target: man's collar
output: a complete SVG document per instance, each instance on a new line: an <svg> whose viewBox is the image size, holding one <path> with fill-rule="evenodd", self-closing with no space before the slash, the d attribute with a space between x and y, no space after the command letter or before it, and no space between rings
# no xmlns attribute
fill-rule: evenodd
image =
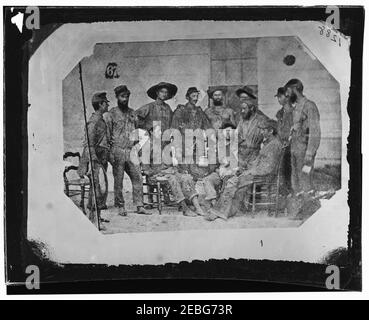
<svg viewBox="0 0 369 320"><path fill-rule="evenodd" d="M197 106L193 104L192 104L189 102L187 102L186 105L188 107L194 108L194 110Z"/></svg>
<svg viewBox="0 0 369 320"><path fill-rule="evenodd" d="M165 101L158 99L156 99L155 102L157 105L161 105L160 106L165 104Z"/></svg>
<svg viewBox="0 0 369 320"><path fill-rule="evenodd" d="M223 103L219 105L215 105L214 103L213 107L215 108L220 107L218 108L223 108L224 107L224 103Z"/></svg>

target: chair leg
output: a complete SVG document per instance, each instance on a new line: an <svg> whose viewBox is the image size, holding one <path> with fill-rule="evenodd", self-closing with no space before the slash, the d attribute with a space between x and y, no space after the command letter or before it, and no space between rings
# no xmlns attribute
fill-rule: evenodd
<svg viewBox="0 0 369 320"><path fill-rule="evenodd" d="M157 182L157 195L158 207L159 215L163 214L162 213L162 201L161 190L161 186L160 182Z"/></svg>
<svg viewBox="0 0 369 320"><path fill-rule="evenodd" d="M272 186L270 185L268 185L268 204L269 202L268 207L268 216L271 216L271 206L273 206L269 203L272 203Z"/></svg>
<svg viewBox="0 0 369 320"><path fill-rule="evenodd" d="M85 211L84 201L85 197L85 186L81 186L81 195L80 206L82 209L84 213Z"/></svg>
<svg viewBox="0 0 369 320"><path fill-rule="evenodd" d="M69 187L68 183L65 183L65 193L69 198L70 193L69 192Z"/></svg>
<svg viewBox="0 0 369 320"><path fill-rule="evenodd" d="M277 217L279 213L279 185L277 185L276 190L275 208L275 217Z"/></svg>
<svg viewBox="0 0 369 320"><path fill-rule="evenodd" d="M152 193L154 192L154 187L150 185L148 185L147 188L149 195L148 193L147 199L148 197L148 202L151 203L151 207L152 206L154 202Z"/></svg>
<svg viewBox="0 0 369 320"><path fill-rule="evenodd" d="M252 217L256 216L255 215L256 198L256 183L253 183L252 188Z"/></svg>

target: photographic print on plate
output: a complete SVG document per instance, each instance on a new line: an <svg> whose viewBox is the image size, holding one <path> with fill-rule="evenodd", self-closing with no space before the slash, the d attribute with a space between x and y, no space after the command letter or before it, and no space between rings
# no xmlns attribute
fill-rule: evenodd
<svg viewBox="0 0 369 320"><path fill-rule="evenodd" d="M29 59L28 92L28 194L27 240L44 243L50 260L60 264L156 265L214 259L241 259L322 263L331 253L347 249L350 213L347 201L349 178L347 141L350 125L347 109L351 79L350 39L327 21L188 21L156 21L120 21L62 24L45 38Z"/></svg>

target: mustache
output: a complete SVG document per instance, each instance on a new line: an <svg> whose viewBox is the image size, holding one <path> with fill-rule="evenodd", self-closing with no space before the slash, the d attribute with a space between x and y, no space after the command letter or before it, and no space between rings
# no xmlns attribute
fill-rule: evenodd
<svg viewBox="0 0 369 320"><path fill-rule="evenodd" d="M292 93L289 97L290 102L292 103L296 102L297 98L297 95L294 93Z"/></svg>
<svg viewBox="0 0 369 320"><path fill-rule="evenodd" d="M128 105L128 101L123 102L119 102L118 100L118 106L121 107L127 107Z"/></svg>

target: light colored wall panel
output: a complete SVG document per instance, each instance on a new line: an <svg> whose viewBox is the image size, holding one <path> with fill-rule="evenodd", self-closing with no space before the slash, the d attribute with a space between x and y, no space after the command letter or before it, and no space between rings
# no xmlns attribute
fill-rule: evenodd
<svg viewBox="0 0 369 320"><path fill-rule="evenodd" d="M322 141L318 151L316 165L321 166L325 164L336 164L341 157L341 111L339 85L336 80L332 77L324 67L297 38L291 37L282 37L278 38L260 38L258 42L257 51L257 63L258 77L259 99L260 108L269 116L274 118L275 114L279 107L274 95L278 87L283 86L290 78L299 78L303 83L305 88L304 92L306 96L312 100L317 104L321 117ZM291 66L284 65L283 58L287 55L293 55L297 58L295 64Z"/></svg>
<svg viewBox="0 0 369 320"><path fill-rule="evenodd" d="M148 88L160 81L172 82L178 86L178 94L168 102L173 110L180 103L186 102L185 93L188 87L193 86L206 90L209 84L210 72L209 41L198 40L200 41L174 41L155 43L141 43L99 44L95 46L94 54L82 60L83 76L88 116L92 113L91 98L95 91L107 91L111 107L116 105L113 88L121 84L126 84L132 92L130 102L131 107L135 109L152 100L145 94ZM63 80L64 130L65 150L80 150L83 134L83 114L78 66ZM105 69L109 62L117 62L119 78L109 79L105 78ZM206 98L199 102L204 106L208 103Z"/></svg>

